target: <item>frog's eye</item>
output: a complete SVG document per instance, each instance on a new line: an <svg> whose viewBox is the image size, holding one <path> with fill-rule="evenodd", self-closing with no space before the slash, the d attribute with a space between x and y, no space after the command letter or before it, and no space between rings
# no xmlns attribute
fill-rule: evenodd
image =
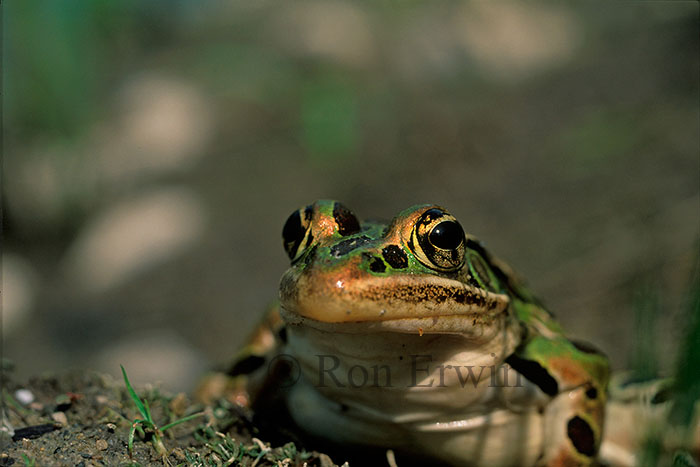
<svg viewBox="0 0 700 467"><path fill-rule="evenodd" d="M438 208L433 208L428 210L419 218L414 227L411 240L411 248L419 261L432 269L443 271L453 271L459 269L464 264L465 254L465 235L461 226L453 216Z"/></svg>
<svg viewBox="0 0 700 467"><path fill-rule="evenodd" d="M306 249L313 239L311 231L311 222L313 211L312 206L307 206L291 214L285 223L282 233L283 241L283 245L288 255L293 262L299 258Z"/></svg>

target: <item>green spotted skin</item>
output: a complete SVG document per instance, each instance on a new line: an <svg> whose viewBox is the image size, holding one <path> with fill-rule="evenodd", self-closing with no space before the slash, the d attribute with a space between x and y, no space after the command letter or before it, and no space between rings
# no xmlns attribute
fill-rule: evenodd
<svg viewBox="0 0 700 467"><path fill-rule="evenodd" d="M594 465L601 442L609 374L608 358L590 346L570 339L554 318L507 265L496 258L445 209L435 205L417 205L402 211L388 223L361 222L350 209L336 201L321 200L293 212L283 227L283 245L291 264L280 281L280 307L273 309L238 358L238 368L247 368L242 362L255 363L250 371L237 371L236 397L244 405L263 407L271 387L270 374L259 369L280 354L292 356L300 365L299 382L284 389L283 397L296 424L313 439L325 439L332 443L394 449L397 453L414 454L455 465ZM319 385L318 354L337 358L339 372L359 366L385 366L392 371L392 387L354 387L350 384ZM501 368L517 374L524 384L516 387L494 386L486 379L466 386L460 368ZM429 355L431 364L414 384L400 384L417 376L401 365L414 355Z"/></svg>

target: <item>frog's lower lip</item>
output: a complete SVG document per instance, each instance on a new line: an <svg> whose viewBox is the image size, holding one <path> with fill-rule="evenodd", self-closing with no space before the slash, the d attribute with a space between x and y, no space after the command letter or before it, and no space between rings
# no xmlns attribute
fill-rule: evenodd
<svg viewBox="0 0 700 467"><path fill-rule="evenodd" d="M430 275L405 275L377 280L372 277L341 278L329 275L321 279L317 276L309 277L302 275L284 275L280 289L282 304L288 315L293 314L323 323L384 323L384 327L390 326L390 322L412 320L416 325L425 324L425 329L440 327L453 328L459 320L458 326L466 325L467 321L475 322L500 313L508 306L509 300L506 295L493 293L468 285L456 280Z"/></svg>
<svg viewBox="0 0 700 467"><path fill-rule="evenodd" d="M493 324L501 318L505 318L505 314L501 313L497 315L480 315L476 313L464 315L446 315L417 318L401 318L382 320L376 320L335 322L321 321L289 311L282 308L281 313L284 319L288 324L309 326L324 331L333 333L362 334L377 332L393 332L422 335L441 334L458 334L473 338L490 336L498 327Z"/></svg>

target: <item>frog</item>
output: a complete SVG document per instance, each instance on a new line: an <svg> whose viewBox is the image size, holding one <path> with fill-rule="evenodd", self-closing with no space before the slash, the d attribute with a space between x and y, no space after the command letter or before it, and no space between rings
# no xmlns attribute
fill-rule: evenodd
<svg viewBox="0 0 700 467"><path fill-rule="evenodd" d="M496 466L523 465L561 466L596 465L603 437L611 365L606 355L590 344L569 337L553 315L507 264L490 253L481 241L465 231L457 219L440 205L424 204L404 209L389 222L361 221L347 206L335 200L320 200L292 212L284 225L281 238L291 266L281 277L278 302L272 306L236 358L228 373L227 393L240 406L259 411L273 403L282 404L293 425L309 440L322 440L333 445L363 449L388 449L409 459L415 457L446 465Z"/></svg>

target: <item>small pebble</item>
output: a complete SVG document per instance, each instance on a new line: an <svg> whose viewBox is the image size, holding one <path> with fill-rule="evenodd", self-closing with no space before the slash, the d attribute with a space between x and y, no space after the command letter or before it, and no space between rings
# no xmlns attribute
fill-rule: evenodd
<svg viewBox="0 0 700 467"><path fill-rule="evenodd" d="M98 439L96 442L96 448L101 451L107 450L108 448L108 443L106 440L102 439Z"/></svg>
<svg viewBox="0 0 700 467"><path fill-rule="evenodd" d="M182 462L186 461L186 456L183 450L183 449L178 447L173 449L172 454L177 460Z"/></svg>
<svg viewBox="0 0 700 467"><path fill-rule="evenodd" d="M67 418L64 412L55 412L51 414L51 417L55 422L65 426L68 424Z"/></svg>
<svg viewBox="0 0 700 467"><path fill-rule="evenodd" d="M35 400L35 396L30 390L26 389L18 389L14 394L15 399L23 405L27 405L31 403Z"/></svg>
<svg viewBox="0 0 700 467"><path fill-rule="evenodd" d="M325 454L320 454L319 457L319 462L321 467L328 467L335 466L335 465L329 456Z"/></svg>
<svg viewBox="0 0 700 467"><path fill-rule="evenodd" d="M29 404L28 407L32 410L39 412L43 411L44 407L45 406L41 403L36 401Z"/></svg>
<svg viewBox="0 0 700 467"><path fill-rule="evenodd" d="M109 400L106 396L102 395L98 395L95 399L98 404L105 405Z"/></svg>
<svg viewBox="0 0 700 467"><path fill-rule="evenodd" d="M116 425L113 423L107 423L106 426L109 432L113 434L116 429Z"/></svg>

